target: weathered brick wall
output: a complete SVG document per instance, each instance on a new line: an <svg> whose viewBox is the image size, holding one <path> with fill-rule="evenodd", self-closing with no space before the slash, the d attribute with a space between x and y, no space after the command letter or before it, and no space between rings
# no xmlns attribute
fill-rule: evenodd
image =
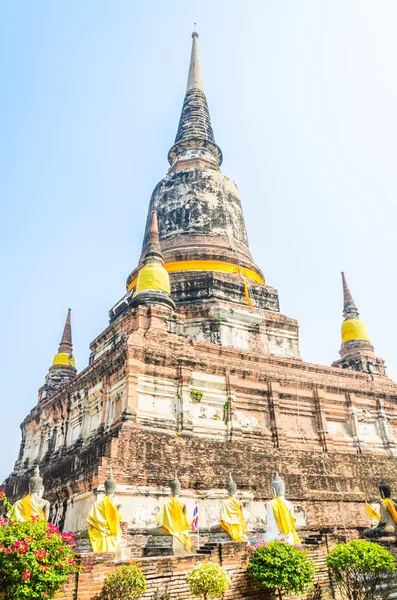
<svg viewBox="0 0 397 600"><path fill-rule="evenodd" d="M225 600L235 600L243 598L249 600L262 600L273 597L264 591L249 577L246 569L249 553L246 544L230 543L217 545L209 555L190 555L183 557L147 558L139 559L147 579L147 592L143 598L152 598L157 590L162 591L167 590L172 600L188 600L192 599L186 580L186 574L199 562L209 561L221 564L228 572L232 581L231 588L225 596ZM90 554L83 554L83 562L91 562L94 567L85 573L71 579L65 590L63 600L94 600L102 588L103 582L108 575L118 566L125 563L115 563L109 554ZM325 562L327 551L327 543L323 540L320 544L308 547L310 558L314 561L317 570L314 593L317 597L321 596L324 600L332 597L332 591ZM327 541L328 545L333 545L337 540L330 537Z"/></svg>

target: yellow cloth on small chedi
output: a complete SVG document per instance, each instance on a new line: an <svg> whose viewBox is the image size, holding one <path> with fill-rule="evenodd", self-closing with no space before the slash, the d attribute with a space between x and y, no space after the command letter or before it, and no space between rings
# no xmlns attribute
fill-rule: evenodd
<svg viewBox="0 0 397 600"><path fill-rule="evenodd" d="M289 543L301 544L301 541L296 531L296 521L292 504L284 498L285 486L277 471L271 485L274 497L271 501L267 503L267 523L265 539L269 541L276 539L283 539Z"/></svg>
<svg viewBox="0 0 397 600"><path fill-rule="evenodd" d="M233 541L238 542L247 542L247 529L241 506L237 499L234 497L237 491L237 487L232 478L231 473L229 473L227 488L230 496L224 502L220 514L220 527L225 530Z"/></svg>
<svg viewBox="0 0 397 600"><path fill-rule="evenodd" d="M189 552L192 547L192 543L189 536L190 524L184 511L183 506L179 499L174 496L172 496L163 506L160 510L157 516L157 520L159 524L168 534L173 536L184 545L186 551Z"/></svg>
<svg viewBox="0 0 397 600"><path fill-rule="evenodd" d="M116 484L111 473L108 479L105 483L105 495L103 499L95 502L87 518L88 528L88 533L93 552L116 552L120 546L121 538L121 529L120 527L121 515L113 501Z"/></svg>
<svg viewBox="0 0 397 600"><path fill-rule="evenodd" d="M48 520L50 504L41 497L43 492L43 481L40 475L38 467L36 466L34 474L29 481L29 494L16 502L13 506L13 510L16 518L20 521L27 521L36 518Z"/></svg>

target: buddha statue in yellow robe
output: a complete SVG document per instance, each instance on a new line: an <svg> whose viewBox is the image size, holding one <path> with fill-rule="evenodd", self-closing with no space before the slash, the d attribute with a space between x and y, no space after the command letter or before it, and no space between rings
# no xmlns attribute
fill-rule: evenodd
<svg viewBox="0 0 397 600"><path fill-rule="evenodd" d="M185 552L189 552L193 546L189 536L190 524L185 513L185 508L179 499L181 485L175 472L174 480L170 483L171 493L171 497L164 503L156 517L160 527L153 531L153 535L171 535L179 541L184 546Z"/></svg>
<svg viewBox="0 0 397 600"><path fill-rule="evenodd" d="M33 518L36 518L48 520L49 517L50 503L42 498L44 489L43 486L43 481L40 475L38 466L36 466L34 474L29 481L29 494L16 502L13 506L13 510L16 518L20 521L27 521Z"/></svg>
<svg viewBox="0 0 397 600"><path fill-rule="evenodd" d="M240 502L236 499L237 487L230 472L227 484L228 498L223 503L220 514L220 527L225 531L226 531L232 540L238 542L247 542L247 529Z"/></svg>
<svg viewBox="0 0 397 600"><path fill-rule="evenodd" d="M115 505L114 500L116 485L111 469L109 477L105 482L105 494L103 499L96 501L92 507L87 519L88 527L88 534L93 552L116 552L119 548L122 536L120 526L121 516L118 509L119 507Z"/></svg>
<svg viewBox="0 0 397 600"><path fill-rule="evenodd" d="M273 498L266 506L267 512L267 524L265 538L268 541L277 539L285 541L292 544L301 544L301 541L296 531L295 524L296 520L292 503L286 500L284 496L285 492L285 483L279 476L278 472L276 472L273 480L271 486Z"/></svg>
<svg viewBox="0 0 397 600"><path fill-rule="evenodd" d="M379 523L374 528L365 530L363 536L369 539L374 539L382 537L388 537L395 538L397 531L397 505L391 498L391 487L385 482L381 482L379 486L380 496L381 494L380 513Z"/></svg>

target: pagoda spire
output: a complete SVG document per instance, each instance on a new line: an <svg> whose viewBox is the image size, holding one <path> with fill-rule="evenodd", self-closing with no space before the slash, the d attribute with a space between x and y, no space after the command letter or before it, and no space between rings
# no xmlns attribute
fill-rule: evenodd
<svg viewBox="0 0 397 600"><path fill-rule="evenodd" d="M73 380L77 373L75 363L75 359L73 355L71 317L71 309L68 309L68 312L57 354L54 357L52 364L46 377L44 386L39 391L39 398L42 400L56 392Z"/></svg>
<svg viewBox="0 0 397 600"><path fill-rule="evenodd" d="M152 217L147 246L145 256L144 254L142 265L157 264L162 266L164 263L161 251L159 236L158 223L157 216L157 212L154 210L152 213Z"/></svg>
<svg viewBox="0 0 397 600"><path fill-rule="evenodd" d="M152 216L147 245L142 262L142 266L139 272L135 290L131 303L132 308L139 305L162 305L175 310L175 305L171 297L170 290L170 282L169 275L164 266L159 237L157 213L154 209Z"/></svg>
<svg viewBox="0 0 397 600"><path fill-rule="evenodd" d="M202 75L200 61L198 46L198 37L199 37L197 32L192 32L192 46L190 63L186 91L187 94L193 88L201 90L204 94L204 88Z"/></svg>
<svg viewBox="0 0 397 600"><path fill-rule="evenodd" d="M192 45L186 92L174 145L169 152L168 157L172 170L175 170L176 163L180 162L185 166L187 161L194 161L201 160L209 164L219 167L222 162L222 153L220 148L216 145L203 83L198 46L198 34L195 30L192 34Z"/></svg>
<svg viewBox="0 0 397 600"><path fill-rule="evenodd" d="M384 361L380 358L375 356L373 347L370 341L368 333L365 324L359 317L359 313L348 286L344 272L342 272L343 300L343 312L344 320L341 327L341 340L340 359L334 362L332 366L381 375L386 375Z"/></svg>
<svg viewBox="0 0 397 600"><path fill-rule="evenodd" d="M65 353L72 354L72 340L71 317L71 309L69 308L61 340L58 351L58 353Z"/></svg>
<svg viewBox="0 0 397 600"><path fill-rule="evenodd" d="M346 319L358 318L359 314L357 308L355 304L348 286L344 272L342 272L343 297L344 306L343 310L343 314Z"/></svg>

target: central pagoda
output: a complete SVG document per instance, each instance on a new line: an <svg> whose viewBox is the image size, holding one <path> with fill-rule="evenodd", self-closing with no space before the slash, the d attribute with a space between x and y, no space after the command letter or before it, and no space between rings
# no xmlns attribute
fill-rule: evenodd
<svg viewBox="0 0 397 600"><path fill-rule="evenodd" d="M185 332L195 339L214 339L208 324L209 319L222 319L216 332L221 341L246 349L252 347L263 352L299 358L297 321L280 315L277 290L265 284L263 273L254 262L248 246L248 239L238 189L234 181L221 172L222 152L216 143L203 84L198 48L198 35L195 31L192 35L192 50L185 98L174 144L168 154L170 168L166 176L158 183L151 197L140 262L127 279L127 295L110 313L112 321L129 308L148 247L153 210L157 213L159 237L165 270L170 274L172 299L177 305L179 314L185 316ZM253 327L260 330L260 337L247 334Z"/></svg>
<svg viewBox="0 0 397 600"><path fill-rule="evenodd" d="M151 196L140 262L127 278L126 293L110 311L110 324L91 344L89 366L77 373L73 354L70 311L58 351L32 410L22 424L22 444L13 472L4 484L11 498L23 497L35 466L40 466L52 519L60 527L73 531L84 530L93 501L104 493L104 484L112 468L130 544L145 545L150 528L156 527L156 513L169 492L168 484L177 469L182 498L191 520L196 501L200 504L200 531L204 536L217 521L224 496L224 482L232 471L251 533L264 530L271 483L275 470L283 476L299 517L298 526L312 532L326 527L349 529L368 526L364 500L376 499L378 482L384 478L396 488L395 457L397 453L397 385L387 377L383 360L377 357L344 280L344 318L340 359L329 367L302 362L299 354L297 321L280 314L277 291L265 283L264 276L251 256L237 185L221 172L222 153L215 140L203 84L198 51L198 33L194 33L186 94L174 144L168 154L170 168Z"/></svg>

